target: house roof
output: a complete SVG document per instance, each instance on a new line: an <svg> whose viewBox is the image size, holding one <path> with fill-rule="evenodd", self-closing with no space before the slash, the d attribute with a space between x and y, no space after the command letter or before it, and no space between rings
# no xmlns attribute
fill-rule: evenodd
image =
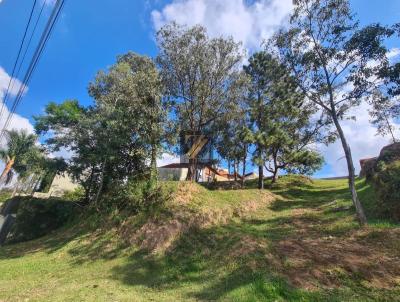
<svg viewBox="0 0 400 302"><path fill-rule="evenodd" d="M223 169L216 169L214 168L210 165L204 165L204 167L206 167L211 171L217 175L222 176L220 177L225 177L229 179L233 179L235 175L233 174L229 174L229 172L227 170ZM166 165L159 167L160 168L167 168L171 169L176 168L189 168L189 163L173 163ZM245 175L245 177L247 177L255 173L251 172ZM242 177L241 175L237 173L237 177L239 178L243 178Z"/></svg>
<svg viewBox="0 0 400 302"><path fill-rule="evenodd" d="M158 168L188 168L189 166L189 164L187 163L174 163L166 165L165 165Z"/></svg>

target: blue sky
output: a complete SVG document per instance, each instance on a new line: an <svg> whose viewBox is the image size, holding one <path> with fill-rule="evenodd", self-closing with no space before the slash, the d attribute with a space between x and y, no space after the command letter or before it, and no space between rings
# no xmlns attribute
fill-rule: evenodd
<svg viewBox="0 0 400 302"><path fill-rule="evenodd" d="M261 38L268 37L274 28L285 21L285 17L290 7L291 0L255 0L251 1L233 0L183 0L179 1L141 0L88 0L82 1L66 0L66 5L38 66L29 85L28 91L17 110L18 115L12 125L26 126L27 121L19 117L25 117L33 124L32 115L41 114L45 105L50 101L60 102L66 99L76 98L85 105L91 102L87 92L87 85L94 77L97 71L113 64L117 55L131 50L138 53L153 56L157 54L154 38L155 29L163 23L175 19L181 23L199 22L206 26L212 35L231 34L236 38L244 40L244 45L250 52L256 50ZM33 0L0 0L0 68L10 75L17 51ZM400 0L351 0L352 7L362 23L380 22L386 24L400 22ZM343 170L335 166L344 166L340 159L341 149L334 145L323 151L328 163L316 176L329 176L341 174ZM366 144L362 139L352 147L357 150L355 159L375 154L387 140L374 137ZM359 132L355 130L365 126L368 119L364 114L363 124L348 124L349 136L358 136ZM398 39L387 43L390 48L400 47ZM51 5L46 6L47 17L51 10ZM368 136L374 136L370 130Z"/></svg>

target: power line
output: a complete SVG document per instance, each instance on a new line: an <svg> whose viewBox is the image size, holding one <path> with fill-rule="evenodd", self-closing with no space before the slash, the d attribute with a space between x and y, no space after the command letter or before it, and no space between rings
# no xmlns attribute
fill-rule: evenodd
<svg viewBox="0 0 400 302"><path fill-rule="evenodd" d="M38 16L37 16L35 24L32 31L28 42L21 60L19 64L18 69L15 75L15 78L18 78L21 68L25 60L25 58L34 35L42 14L47 1L48 0L44 0L40 11ZM11 92L14 88L15 84L16 81L14 80L11 87ZM0 111L0 120L3 112L3 106Z"/></svg>
<svg viewBox="0 0 400 302"><path fill-rule="evenodd" d="M39 43L32 58L21 85L17 95L13 103L12 107L2 130L0 134L0 142L3 137L5 131L9 125L15 111L20 102L33 73L35 70L38 62L49 39L53 29L57 21L61 11L64 5L64 0L57 0L50 17L41 36Z"/></svg>
<svg viewBox="0 0 400 302"><path fill-rule="evenodd" d="M32 6L29 18L26 26L25 29L23 37L21 41L17 57L14 63L14 65L10 79L8 85L2 104L0 112L0 119L3 111L10 91L11 82L13 81L14 77L15 70L21 53L24 43L29 26L31 21L36 4L37 0L34 0L33 6Z"/></svg>

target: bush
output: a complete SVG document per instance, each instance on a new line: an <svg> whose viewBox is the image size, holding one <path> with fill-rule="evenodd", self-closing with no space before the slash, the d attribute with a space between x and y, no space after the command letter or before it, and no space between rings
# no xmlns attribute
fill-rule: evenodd
<svg viewBox="0 0 400 302"><path fill-rule="evenodd" d="M398 160L390 163L386 163L383 161L378 162L377 166L377 170L373 178L373 184L377 195L378 201L378 209L380 209L382 215L386 217L394 220L400 223L400 161Z"/></svg>
<svg viewBox="0 0 400 302"><path fill-rule="evenodd" d="M74 202L82 201L85 197L85 192L83 187L79 186L79 187L72 191L65 192L62 198L68 201L76 201Z"/></svg>
<svg viewBox="0 0 400 302"><path fill-rule="evenodd" d="M161 206L170 198L171 194L170 190L148 181L142 181L132 180L125 184L116 187L112 190L104 195L101 203L102 209L111 210L125 211L129 213L149 212Z"/></svg>
<svg viewBox="0 0 400 302"><path fill-rule="evenodd" d="M18 209L15 222L11 232L12 240L14 242L30 240L43 236L60 227L73 218L76 211L76 204L72 202L55 199L22 198L21 202Z"/></svg>
<svg viewBox="0 0 400 302"><path fill-rule="evenodd" d="M6 201L10 198L12 194L11 190L8 190L4 189L0 191L0 205Z"/></svg>

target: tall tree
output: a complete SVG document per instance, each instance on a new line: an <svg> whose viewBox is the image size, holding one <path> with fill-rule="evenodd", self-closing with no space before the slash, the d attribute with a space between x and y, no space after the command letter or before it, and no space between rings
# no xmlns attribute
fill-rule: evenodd
<svg viewBox="0 0 400 302"><path fill-rule="evenodd" d="M46 110L46 115L37 118L36 129L39 134L52 134L46 143L54 150L63 147L72 151L69 172L85 187L87 199L96 204L103 192L107 191L115 185L123 184L128 179L141 179L153 182L156 178L156 160L162 142L163 120L165 115L161 106L161 86L155 66L150 58L131 53L118 57L117 63L105 71L99 72L94 80L89 84L89 93L94 99L94 105L84 109L75 101L67 101L59 105L49 104Z"/></svg>
<svg viewBox="0 0 400 302"><path fill-rule="evenodd" d="M0 177L0 182L8 184L12 179L15 172L20 173L29 170L29 167L35 164L36 155L40 153L40 151L36 144L37 137L33 134L28 134L27 130L9 130L5 132L6 142L6 147L0 150L0 158L5 162L5 167Z"/></svg>
<svg viewBox="0 0 400 302"><path fill-rule="evenodd" d="M212 39L208 37L205 28L198 26L187 28L174 23L164 26L157 34L157 40L160 51L157 61L165 88L166 98L174 111L170 116L175 122L176 133L199 133L205 136L217 119L224 119L232 104L233 95L237 87L236 82L238 78L239 69L242 53L240 46L231 39L217 38ZM196 161L191 158L188 178L193 180L195 176Z"/></svg>
<svg viewBox="0 0 400 302"><path fill-rule="evenodd" d="M345 117L350 108L359 105L363 98L370 96L376 85L376 77L372 77L378 71L380 63L386 60L386 50L382 45L382 39L387 33L387 29L378 24L374 24L361 29L358 22L354 18L347 0L296 0L289 30L281 30L276 36L275 42L282 60L292 71L297 83L305 95L330 117L336 129L337 135L341 141L347 163L349 184L352 200L356 210L358 220L361 225L367 222L363 208L358 198L355 186L355 173L351 149L340 122Z"/></svg>
<svg viewBox="0 0 400 302"><path fill-rule="evenodd" d="M249 93L249 105L250 119L252 123L253 137L253 141L256 147L253 156L253 161L258 167L258 189L264 189L264 165L266 160L264 156L265 154L263 144L264 138L265 138L261 130L265 121L264 110L264 106L266 102L265 97L265 92L269 84L269 80L265 76L265 71L268 67L269 61L264 52L260 52L253 55L249 60L249 64L243 67L250 80Z"/></svg>
<svg viewBox="0 0 400 302"><path fill-rule="evenodd" d="M400 62L397 61L393 62L389 62L386 64L382 64L378 74L379 79L383 82L380 89L376 91L370 101L371 106L370 113L372 119L372 123L377 127L377 134L385 136L386 135L390 135L393 142L397 142L399 138L396 138L396 127L393 121L397 119L400 115ZM391 30L387 30L387 36L390 37L395 34L400 37L400 23L391 26Z"/></svg>
<svg viewBox="0 0 400 302"><path fill-rule="evenodd" d="M310 173L319 168L322 162L320 155L310 149L310 145L327 140L325 136L321 134L321 130L327 126L328 122L323 115L319 118L313 117L316 113L316 107L313 103L306 100L303 93L299 89L295 81L285 66L280 63L272 54L265 51L254 53L250 58L248 65L244 67L250 78L252 83L248 100L252 122L253 143L255 143L254 162L260 165L259 187L262 188L263 168L272 174L272 182L275 182L278 176L279 170L291 170L289 172Z"/></svg>
<svg viewBox="0 0 400 302"><path fill-rule="evenodd" d="M396 137L396 127L392 120L397 118L400 114L400 103L398 103L398 99L396 96L384 95L379 91L375 92L376 97L372 98L370 102L372 106L369 112L372 119L372 123L376 126L377 130L377 134L384 136L390 135L393 143L395 143L399 140Z"/></svg>
<svg viewBox="0 0 400 302"><path fill-rule="evenodd" d="M152 60L148 57L130 52L126 54L118 57L116 65L109 70L108 74L103 73L99 73L95 81L90 85L89 90L90 94L94 97L100 110L107 108L111 111L114 116L118 116L118 126L120 131L122 126L128 136L126 142L133 141L128 138L134 134L134 141L143 145L143 149L150 150L150 177L154 182L157 178L157 170L156 161L160 151L163 140L164 122L166 116L161 97L162 85L158 72Z"/></svg>
<svg viewBox="0 0 400 302"><path fill-rule="evenodd" d="M222 131L216 132L216 138L215 145L219 155L228 163L228 168L232 166L233 170L234 180L237 181L240 173L239 169L239 165L242 164L241 179L241 185L244 186L244 177L246 170L246 162L251 139L248 131L247 116L243 109L245 107L241 107L235 114L231 114L229 119L227 119L218 125Z"/></svg>

